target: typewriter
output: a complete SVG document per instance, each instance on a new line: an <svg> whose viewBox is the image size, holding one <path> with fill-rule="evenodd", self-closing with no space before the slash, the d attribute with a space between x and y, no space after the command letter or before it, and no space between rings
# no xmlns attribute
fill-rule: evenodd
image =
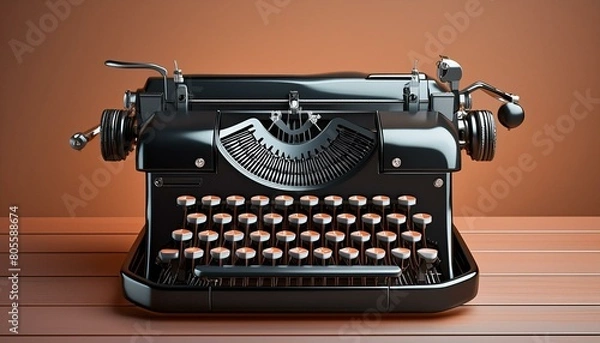
<svg viewBox="0 0 600 343"><path fill-rule="evenodd" d="M437 312L456 307L476 297L478 286L478 266L452 222L452 173L461 169L461 149L474 161L492 161L496 148L496 125L491 111L472 109L472 93L479 89L503 102L497 113L499 122L508 129L518 127L525 118L517 96L480 81L460 90L462 67L444 55L437 64L437 81L413 68L410 73L374 74L345 73L301 76L267 75L184 75L176 64L171 78L165 68L155 64L106 61L107 67L149 69L161 75L149 78L143 88L125 92L123 109L104 109L98 126L71 136L70 146L79 151L96 136L100 136L101 153L105 161L124 161L135 148L137 170L145 173L146 202L145 225L124 262L121 272L124 295L133 303L156 312L365 312Z"/></svg>

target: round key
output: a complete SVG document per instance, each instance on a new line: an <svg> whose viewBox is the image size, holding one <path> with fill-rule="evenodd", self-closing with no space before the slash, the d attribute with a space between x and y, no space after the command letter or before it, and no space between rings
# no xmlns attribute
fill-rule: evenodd
<svg viewBox="0 0 600 343"><path fill-rule="evenodd" d="M353 241L360 242L364 243L370 240L371 234L365 231L359 230L361 231L355 231L351 233L351 237Z"/></svg>
<svg viewBox="0 0 600 343"><path fill-rule="evenodd" d="M320 248L314 249L313 253L315 257L321 260L326 260L332 257L333 252L331 249L323 247L318 247Z"/></svg>
<svg viewBox="0 0 600 343"><path fill-rule="evenodd" d="M437 260L438 252L436 249L426 248L422 248L417 250L417 255L418 253L419 257L426 261L428 263L433 263Z"/></svg>
<svg viewBox="0 0 600 343"><path fill-rule="evenodd" d="M371 213L367 213L363 215L362 214L362 219L365 224L374 225L376 225L380 223L381 221L381 216L377 215L379 214Z"/></svg>
<svg viewBox="0 0 600 343"><path fill-rule="evenodd" d="M264 257L271 260L275 260L279 259L283 256L283 252L281 249L273 247L265 249L264 249L262 253Z"/></svg>
<svg viewBox="0 0 600 343"><path fill-rule="evenodd" d="M238 221L242 224L247 225L251 225L256 223L258 219L259 218L255 215L251 213L243 213L238 216Z"/></svg>
<svg viewBox="0 0 600 343"><path fill-rule="evenodd" d="M409 249L405 248L393 248L391 252L393 256L394 256L402 260L405 260L411 257L411 252Z"/></svg>
<svg viewBox="0 0 600 343"><path fill-rule="evenodd" d="M294 200L294 198L288 195L280 195L276 197L275 198L275 204L281 206L290 206L293 204Z"/></svg>
<svg viewBox="0 0 600 343"><path fill-rule="evenodd" d="M412 216L412 218L414 223L421 225L427 225L431 223L432 221L432 217L430 214L424 213L417 213Z"/></svg>
<svg viewBox="0 0 600 343"><path fill-rule="evenodd" d="M253 231L250 235L252 241L257 242L264 242L269 240L270 238L270 233L266 231L260 230L255 230L257 231Z"/></svg>
<svg viewBox="0 0 600 343"><path fill-rule="evenodd" d="M204 242L212 242L217 240L219 235L217 232L210 230L205 230L198 233L198 235L200 240Z"/></svg>
<svg viewBox="0 0 600 343"><path fill-rule="evenodd" d="M288 243L293 241L296 239L296 235L294 232L286 230L283 230L276 233L276 239L279 241Z"/></svg>
<svg viewBox="0 0 600 343"><path fill-rule="evenodd" d="M335 195L329 195L331 196L326 196L324 199L325 204L328 206L332 206L334 207L341 206L343 202L343 198L339 196Z"/></svg>
<svg viewBox="0 0 600 343"><path fill-rule="evenodd" d="M384 249L378 248L370 248L365 251L366 256L370 258L375 260L379 260L384 258L386 253Z"/></svg>
<svg viewBox="0 0 600 343"><path fill-rule="evenodd" d="M297 260L302 260L307 258L309 254L309 252L307 249L300 247L296 247L289 250L289 256Z"/></svg>
<svg viewBox="0 0 600 343"><path fill-rule="evenodd" d="M405 223L406 221L406 216L402 214L396 213L391 213L386 216L387 219L389 224L396 225L400 225Z"/></svg>
<svg viewBox="0 0 600 343"><path fill-rule="evenodd" d="M306 230L308 231L305 231L300 234L301 238L302 241L307 242L315 242L319 240L320 236L320 235L318 232L310 230Z"/></svg>
<svg viewBox="0 0 600 343"><path fill-rule="evenodd" d="M191 224L197 225L205 223L207 219L206 215L205 215L202 213L192 213L187 215L187 222Z"/></svg>
<svg viewBox="0 0 600 343"><path fill-rule="evenodd" d="M219 196L213 195L205 195L207 196L203 196L201 200L202 204L202 205L207 206L213 207L218 205L221 203L221 199Z"/></svg>
<svg viewBox="0 0 600 343"><path fill-rule="evenodd" d="M271 225L275 225L279 224L283 221L283 217L280 215L276 213L268 213L263 216L263 220L265 223L266 224Z"/></svg>
<svg viewBox="0 0 600 343"><path fill-rule="evenodd" d="M408 242L415 243L421 241L422 236L419 232L413 231L404 231L406 232L402 232L401 235L402 239L403 239Z"/></svg>
<svg viewBox="0 0 600 343"><path fill-rule="evenodd" d="M190 240L193 238L193 234L191 231L184 229L179 229L172 231L172 238L176 241L181 242Z"/></svg>
<svg viewBox="0 0 600 343"><path fill-rule="evenodd" d="M325 234L327 240L331 242L338 243L343 241L345 237L345 235L344 233L340 231L334 230L335 231L330 231Z"/></svg>
<svg viewBox="0 0 600 343"><path fill-rule="evenodd" d="M224 233L224 235L225 239L230 242L237 242L243 240L244 236L244 234L242 231L236 230L230 230Z"/></svg>
<svg viewBox="0 0 600 343"><path fill-rule="evenodd" d="M356 259L359 255L359 250L354 248L348 247L347 247L340 249L339 252L340 257L345 258L343 259L351 260Z"/></svg>
<svg viewBox="0 0 600 343"><path fill-rule="evenodd" d="M204 252L201 248L195 247L189 247L184 250L184 254L186 259L194 259L192 260L198 259L204 256Z"/></svg>
<svg viewBox="0 0 600 343"><path fill-rule="evenodd" d="M213 215L213 222L217 224L227 224L231 223L232 219L232 217L230 214L226 213L218 213Z"/></svg>
<svg viewBox="0 0 600 343"><path fill-rule="evenodd" d="M313 222L320 225L326 225L331 223L332 219L332 218L329 214L325 213L318 213L313 216Z"/></svg>
<svg viewBox="0 0 600 343"><path fill-rule="evenodd" d="M356 219L357 218L353 215L348 213L342 213L337 216L337 221L339 224L346 225L351 225L355 223Z"/></svg>
<svg viewBox="0 0 600 343"><path fill-rule="evenodd" d="M373 205L378 206L389 206L390 204L390 199L388 196L382 195L377 195L372 198Z"/></svg>
<svg viewBox="0 0 600 343"><path fill-rule="evenodd" d="M363 206L367 204L367 198L363 196L359 195L354 195L349 197L349 201L350 205L355 206Z"/></svg>
<svg viewBox="0 0 600 343"><path fill-rule="evenodd" d="M292 224L298 226L307 223L308 217L305 215L301 213L294 213L290 215L289 214L288 221Z"/></svg>
<svg viewBox="0 0 600 343"><path fill-rule="evenodd" d="M244 260L248 260L252 259L256 256L256 252L253 248L247 247L241 247L243 248L238 248L235 253L238 258Z"/></svg>
<svg viewBox="0 0 600 343"><path fill-rule="evenodd" d="M391 243L397 240L397 236L394 232L388 231L381 231L376 234L378 241L380 241L386 243Z"/></svg>
<svg viewBox="0 0 600 343"><path fill-rule="evenodd" d="M158 255L161 261L166 262L179 258L179 251L176 249L161 249Z"/></svg>
<svg viewBox="0 0 600 343"><path fill-rule="evenodd" d="M262 195L256 195L251 198L251 204L254 206L258 206L262 207L268 205L270 200L269 197Z"/></svg>
<svg viewBox="0 0 600 343"><path fill-rule="evenodd" d="M300 202L302 206L308 206L312 207L317 205L319 201L319 198L313 195L305 195L300 198Z"/></svg>
<svg viewBox="0 0 600 343"><path fill-rule="evenodd" d="M244 204L245 203L245 199L243 196L237 195L231 195L227 197L226 200L227 205L232 206L240 206Z"/></svg>
<svg viewBox="0 0 600 343"><path fill-rule="evenodd" d="M218 247L211 249L210 252L211 257L218 260L222 260L227 259L230 255L230 250L224 247Z"/></svg>
<svg viewBox="0 0 600 343"><path fill-rule="evenodd" d="M416 197L409 195L403 195L398 197L398 204L405 206L411 206L416 205Z"/></svg>
<svg viewBox="0 0 600 343"><path fill-rule="evenodd" d="M193 196L187 195L183 195L178 197L177 198L177 204L180 206L191 206L196 204L196 198Z"/></svg>

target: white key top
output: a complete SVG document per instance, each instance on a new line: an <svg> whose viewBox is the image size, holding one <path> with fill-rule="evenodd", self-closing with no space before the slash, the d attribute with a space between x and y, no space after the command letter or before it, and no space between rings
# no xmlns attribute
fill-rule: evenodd
<svg viewBox="0 0 600 343"><path fill-rule="evenodd" d="M210 254L212 258L219 260L227 259L230 255L230 250L226 248L222 247L217 247L210 250Z"/></svg>
<svg viewBox="0 0 600 343"><path fill-rule="evenodd" d="M417 250L417 254L428 263L432 263L436 261L437 260L438 252L436 249L426 248L422 248Z"/></svg>
<svg viewBox="0 0 600 343"><path fill-rule="evenodd" d="M227 205L232 206L240 206L244 204L245 203L245 199L243 196L237 195L231 195L227 197L226 200Z"/></svg>
<svg viewBox="0 0 600 343"><path fill-rule="evenodd" d="M293 204L294 200L294 198L288 195L280 195L276 197L275 198L275 204L281 206L290 206Z"/></svg>
<svg viewBox="0 0 600 343"><path fill-rule="evenodd" d="M353 215L348 213L342 213L337 216L337 222L344 225L351 225L355 223L356 219L357 218Z"/></svg>
<svg viewBox="0 0 600 343"><path fill-rule="evenodd" d="M236 230L229 230L224 233L224 236L227 241L233 242L237 242L243 240L244 236L244 234L242 231Z"/></svg>
<svg viewBox="0 0 600 343"><path fill-rule="evenodd" d="M264 242L269 240L270 238L270 233L266 231L261 230L257 230L250 233L251 240L255 242Z"/></svg>
<svg viewBox="0 0 600 343"><path fill-rule="evenodd" d="M166 262L170 261L171 260L180 258L179 257L179 251L176 249L161 249L159 252L159 257L161 261Z"/></svg>
<svg viewBox="0 0 600 343"><path fill-rule="evenodd" d="M372 198L372 201L375 206L389 206L390 204L390 199L388 196L382 195L377 195Z"/></svg>
<svg viewBox="0 0 600 343"><path fill-rule="evenodd" d="M289 255L293 258L297 260L301 260L307 258L309 254L309 252L307 249L300 247L296 247L289 250Z"/></svg>
<svg viewBox="0 0 600 343"><path fill-rule="evenodd" d="M376 234L378 240L385 243L390 243L396 241L397 237L397 236L394 232L388 231L381 231Z"/></svg>
<svg viewBox="0 0 600 343"><path fill-rule="evenodd" d="M326 225L332 222L332 218L329 214L323 213L318 213L313 216L313 222L320 225Z"/></svg>
<svg viewBox="0 0 600 343"><path fill-rule="evenodd" d="M187 222L193 224L197 225L205 223L207 219L206 215L205 215L202 213L192 213L187 215Z"/></svg>
<svg viewBox="0 0 600 343"><path fill-rule="evenodd" d="M276 233L276 238L278 241L285 242L291 242L295 240L296 238L296 234L293 232L287 230L283 230Z"/></svg>
<svg viewBox="0 0 600 343"><path fill-rule="evenodd" d="M276 213L268 213L263 216L263 220L265 223L266 224L271 225L275 225L279 224L283 221L283 217L280 215Z"/></svg>
<svg viewBox="0 0 600 343"><path fill-rule="evenodd" d="M184 229L179 229L172 231L172 239L173 239L178 242L191 240L193 238L193 234L191 231Z"/></svg>
<svg viewBox="0 0 600 343"><path fill-rule="evenodd" d="M184 255L186 259L198 259L204 256L204 252L201 248L195 247L189 247L184 250Z"/></svg>
<svg viewBox="0 0 600 343"><path fill-rule="evenodd" d="M391 213L386 216L386 217L389 223L393 225L400 225L405 223L406 221L406 216L402 214L396 213Z"/></svg>
<svg viewBox="0 0 600 343"><path fill-rule="evenodd" d="M306 206L311 206L309 207L315 206L318 204L319 200L319 198L313 195L305 195L300 198L300 201L301 205Z"/></svg>
<svg viewBox="0 0 600 343"><path fill-rule="evenodd" d="M307 242L314 242L319 240L320 239L320 235L318 232L311 230L306 230L308 231L304 231L301 233L301 237L302 241Z"/></svg>
<svg viewBox="0 0 600 343"><path fill-rule="evenodd" d="M279 259L283 256L283 252L281 249L272 247L270 248L264 249L262 253L264 257L271 260L275 260Z"/></svg>
<svg viewBox="0 0 600 343"><path fill-rule="evenodd" d="M255 206L264 206L268 205L270 200L269 197L262 195L256 195L251 198L251 204Z"/></svg>
<svg viewBox="0 0 600 343"><path fill-rule="evenodd" d="M362 214L362 219L365 224L374 225L376 225L380 223L381 221L381 216L377 215L379 214L371 213L367 213L363 215Z"/></svg>
<svg viewBox="0 0 600 343"><path fill-rule="evenodd" d="M414 223L421 225L427 225L431 223L432 221L432 217L430 214L426 213L417 213L412 216L412 218Z"/></svg>
<svg viewBox="0 0 600 343"><path fill-rule="evenodd" d="M217 224L227 224L231 223L232 219L232 217L230 214L226 213L218 213L213 215L213 222Z"/></svg>
<svg viewBox="0 0 600 343"><path fill-rule="evenodd" d="M398 197L398 204L405 206L411 206L416 205L416 197L409 195L403 195Z"/></svg>
<svg viewBox="0 0 600 343"><path fill-rule="evenodd" d="M335 195L331 195L324 198L324 201L327 206L335 206L333 207L341 206L343 202L343 198L339 196Z"/></svg>
<svg viewBox="0 0 600 343"><path fill-rule="evenodd" d="M295 213L288 216L288 220L291 224L296 225L302 225L306 223L307 223L308 217L305 215L301 213Z"/></svg>
<svg viewBox="0 0 600 343"><path fill-rule="evenodd" d="M183 195L178 197L177 198L177 204L181 206L191 206L196 204L196 198L193 196L187 195Z"/></svg>
<svg viewBox="0 0 600 343"><path fill-rule="evenodd" d="M393 256L394 256L402 260L405 260L411 257L411 252L409 249L405 248L393 248L391 252Z"/></svg>
<svg viewBox="0 0 600 343"><path fill-rule="evenodd" d="M205 195L207 196L203 196L201 200L202 204L202 205L211 207L219 205L221 203L221 199L219 196L213 195Z"/></svg>
<svg viewBox="0 0 600 343"><path fill-rule="evenodd" d="M351 237L353 241L360 242L366 242L370 240L371 234L365 231L355 231L351 233Z"/></svg>
<svg viewBox="0 0 600 343"><path fill-rule="evenodd" d="M238 220L241 224L248 225L254 224L257 222L258 218L257 216L252 213L243 213L238 216Z"/></svg>
<svg viewBox="0 0 600 343"><path fill-rule="evenodd" d="M350 205L355 206L363 206L367 204L367 198L363 196L359 195L354 195L349 197L349 201Z"/></svg>
<svg viewBox="0 0 600 343"><path fill-rule="evenodd" d="M421 241L421 237L422 237L421 233L414 231L406 231L401 233L401 237L408 242L415 243Z"/></svg>
<svg viewBox="0 0 600 343"><path fill-rule="evenodd" d="M244 247L237 249L236 252L235 251L237 257L243 260L248 260L252 259L256 256L256 252L253 248L248 247Z"/></svg>
<svg viewBox="0 0 600 343"><path fill-rule="evenodd" d="M217 240L219 235L217 232L210 230L205 230L198 233L198 235L199 239L204 242L210 242L215 241Z"/></svg>
<svg viewBox="0 0 600 343"><path fill-rule="evenodd" d="M384 249L378 248L368 248L365 253L367 257L377 260L383 259L385 256L386 252Z"/></svg>
<svg viewBox="0 0 600 343"><path fill-rule="evenodd" d="M321 248L314 249L314 251L313 252L315 257L319 259L324 260L331 258L333 252L331 249L323 247L319 247Z"/></svg>
<svg viewBox="0 0 600 343"><path fill-rule="evenodd" d="M341 242L345 239L345 235L343 232L334 230L335 231L330 231L325 234L327 240L331 242L337 243Z"/></svg>
<svg viewBox="0 0 600 343"><path fill-rule="evenodd" d="M339 253L340 257L350 260L356 259L359 255L359 250L350 247L346 247L341 249L340 248Z"/></svg>

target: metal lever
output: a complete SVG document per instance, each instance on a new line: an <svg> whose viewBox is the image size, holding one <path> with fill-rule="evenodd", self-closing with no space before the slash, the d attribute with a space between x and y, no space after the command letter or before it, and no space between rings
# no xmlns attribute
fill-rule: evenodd
<svg viewBox="0 0 600 343"><path fill-rule="evenodd" d="M478 81L463 89L460 93L467 97L475 90L481 89L487 94L493 97L496 96L498 100L502 101L507 102L518 104L520 96L505 92L494 87L482 81Z"/></svg>
<svg viewBox="0 0 600 343"><path fill-rule="evenodd" d="M167 69L159 65L151 63L127 62L123 61L107 60L104 64L109 67L128 69L148 69L153 70L161 74L163 78L163 89L164 99L166 102L168 98L167 93Z"/></svg>
<svg viewBox="0 0 600 343"><path fill-rule="evenodd" d="M73 135L70 139L70 145L72 149L77 150L82 150L86 145L90 141L94 138L99 134L101 130L101 125L91 128L83 132L78 132Z"/></svg>

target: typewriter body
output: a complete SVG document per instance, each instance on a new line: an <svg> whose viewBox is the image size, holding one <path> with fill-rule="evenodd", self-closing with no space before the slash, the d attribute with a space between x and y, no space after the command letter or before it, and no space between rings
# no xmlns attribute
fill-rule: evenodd
<svg viewBox="0 0 600 343"><path fill-rule="evenodd" d="M137 170L145 172L146 196L146 223L120 271L126 297L137 305L160 312L361 312L374 309L380 312L438 312L471 301L478 289L478 267L452 221L452 173L461 170L461 150L476 161L491 161L495 153L496 129L491 111L472 109L472 92L479 89L500 99L499 120L507 129L518 126L525 118L517 97L480 81L459 90L462 69L458 63L444 56L437 65L437 81L415 69L406 74L335 74L304 76L224 76L184 75L177 65L171 78L165 68L153 64L106 61L110 67L148 69L161 73L161 77L150 77L143 88L125 93L123 109L104 110L99 127L75 134L69 143L77 151L98 135L105 161L122 161L135 149Z"/></svg>

